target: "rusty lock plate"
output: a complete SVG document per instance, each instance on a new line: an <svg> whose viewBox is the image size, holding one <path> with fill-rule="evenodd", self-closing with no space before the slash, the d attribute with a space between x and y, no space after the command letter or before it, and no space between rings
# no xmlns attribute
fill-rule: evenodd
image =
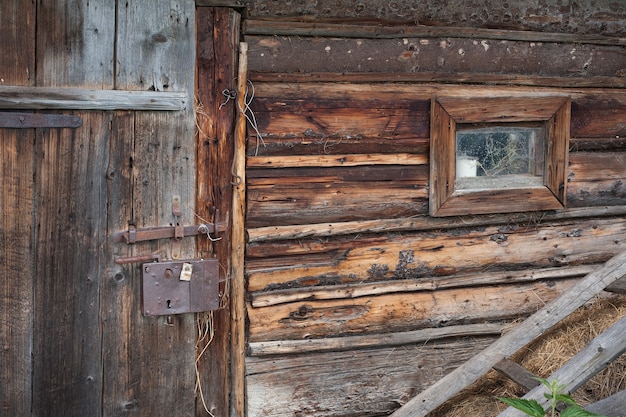
<svg viewBox="0 0 626 417"><path fill-rule="evenodd" d="M149 263L142 264L142 309L145 316L180 314L215 310L219 309L219 299L218 276L219 268L217 259L208 259L204 260L172 261Z"/></svg>

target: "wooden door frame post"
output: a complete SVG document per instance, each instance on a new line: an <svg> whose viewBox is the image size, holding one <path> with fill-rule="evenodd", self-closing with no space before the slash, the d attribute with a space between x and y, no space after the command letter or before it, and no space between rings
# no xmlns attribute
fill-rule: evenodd
<svg viewBox="0 0 626 417"><path fill-rule="evenodd" d="M233 166L233 180L235 187L233 194L232 234L231 287L231 335L232 391L231 416L236 417L245 415L245 299L244 265L245 243L245 201L246 188L245 165L246 127L245 104L247 77L247 43L240 43L237 95L237 103L238 109L235 136L235 144Z"/></svg>

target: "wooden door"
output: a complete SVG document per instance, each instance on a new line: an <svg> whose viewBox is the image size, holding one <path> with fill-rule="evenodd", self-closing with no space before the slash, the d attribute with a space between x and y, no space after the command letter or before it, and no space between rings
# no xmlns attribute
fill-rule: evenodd
<svg viewBox="0 0 626 417"><path fill-rule="evenodd" d="M206 123L220 126L216 134L197 133L195 97L196 77L196 8L193 0L138 0L123 2L80 0L26 2L15 0L3 2L0 18L0 112L80 117L80 127L59 127L57 123L30 123L27 116L23 127L0 127L0 340L0 415L88 416L207 416L203 402L215 417L229 415L229 330L228 297L223 296L222 309L214 313L144 317L141 308L141 263L118 263L121 258L157 254L163 259L219 258L223 295L227 295L229 240L227 232L215 243L201 237L186 237L177 242L165 238L128 245L116 241L114 235L128 229L229 220L231 147L226 143L232 133L234 108L230 103L220 114L208 112ZM227 84L235 63L239 15L228 9L205 9L206 13L228 22L220 34L224 67L209 76ZM209 338L198 339L198 327L215 332L207 351L203 349ZM173 199L180 201L182 215L173 215ZM223 99L221 95L210 103L217 109ZM206 36L216 40L216 29ZM198 380L204 395L198 395ZM205 353L196 361L198 351Z"/></svg>

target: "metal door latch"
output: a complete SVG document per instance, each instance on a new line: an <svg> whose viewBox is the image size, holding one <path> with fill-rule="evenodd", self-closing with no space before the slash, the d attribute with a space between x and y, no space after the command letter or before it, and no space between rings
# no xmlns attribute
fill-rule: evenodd
<svg viewBox="0 0 626 417"><path fill-rule="evenodd" d="M131 244L143 241L162 239L182 239L183 237L201 235L209 235L213 233L222 232L227 230L227 222L212 224L214 223L186 226L167 226L144 228L139 229L131 225L127 231L119 232L113 235L113 241L117 243L125 242L123 243Z"/></svg>
<svg viewBox="0 0 626 417"><path fill-rule="evenodd" d="M219 265L217 259L174 261L147 263L142 265L142 308L144 316L168 315L199 312L213 310L217 310L219 306L219 292L218 279Z"/></svg>

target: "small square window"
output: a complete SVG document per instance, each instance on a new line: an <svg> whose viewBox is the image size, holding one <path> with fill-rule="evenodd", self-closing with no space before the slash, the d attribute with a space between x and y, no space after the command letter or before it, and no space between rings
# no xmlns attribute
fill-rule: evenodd
<svg viewBox="0 0 626 417"><path fill-rule="evenodd" d="M434 216L444 216L544 210L563 208L565 203L566 171L569 136L570 100L566 97L516 97L467 98L447 97L433 100L431 120L431 170L430 213Z"/></svg>

